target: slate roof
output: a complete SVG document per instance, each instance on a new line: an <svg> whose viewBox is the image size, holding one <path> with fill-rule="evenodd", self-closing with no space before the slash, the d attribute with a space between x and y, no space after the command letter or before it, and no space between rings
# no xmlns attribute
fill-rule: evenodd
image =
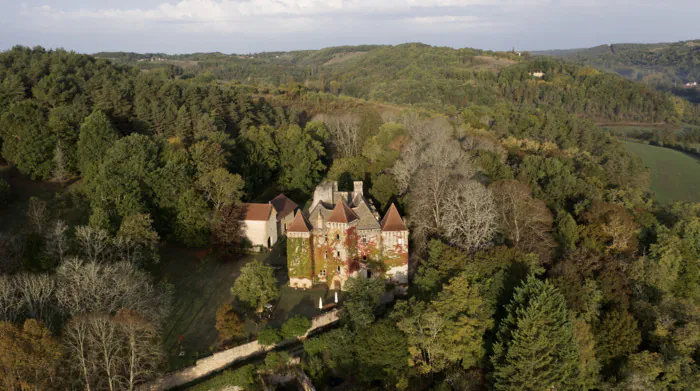
<svg viewBox="0 0 700 391"><path fill-rule="evenodd" d="M244 203L244 213L245 211L244 220L247 221L267 221L273 209L272 204L248 203Z"/></svg>
<svg viewBox="0 0 700 391"><path fill-rule="evenodd" d="M298 205L284 194L280 194L270 201L270 203L275 209L277 213L277 221L281 221L285 217L291 213L293 213L298 207Z"/></svg>
<svg viewBox="0 0 700 391"><path fill-rule="evenodd" d="M340 223L347 223L360 219L357 215L345 202L341 200L335 207L328 218L327 222Z"/></svg>
<svg viewBox="0 0 700 391"><path fill-rule="evenodd" d="M362 196L357 196L353 202L354 205L352 209L359 218L359 221L357 227L358 229L363 230L380 229L380 225L372 211L367 203Z"/></svg>
<svg viewBox="0 0 700 391"><path fill-rule="evenodd" d="M300 211L298 211L292 222L288 227L287 232L310 232L312 228L311 224L307 220Z"/></svg>
<svg viewBox="0 0 700 391"><path fill-rule="evenodd" d="M381 227L382 231L406 231L408 230L403 221L398 211L393 203L392 204L383 219L382 218Z"/></svg>

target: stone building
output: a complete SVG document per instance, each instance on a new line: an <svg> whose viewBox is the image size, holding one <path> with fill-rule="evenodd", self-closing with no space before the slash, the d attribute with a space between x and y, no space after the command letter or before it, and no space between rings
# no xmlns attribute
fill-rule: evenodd
<svg viewBox="0 0 700 391"><path fill-rule="evenodd" d="M276 243L278 238L277 223L277 213L272 204L252 203L245 203L243 206L242 234L250 243L255 248L271 248Z"/></svg>
<svg viewBox="0 0 700 391"><path fill-rule="evenodd" d="M358 276L367 277L383 277L398 285L405 286L408 282L408 229L393 203L382 220L369 201L363 195L363 181L356 181L352 192L339 192L337 182L327 182L319 186L314 193L314 198L307 217L300 211L296 213L294 219L287 229L287 260L291 287L309 288L315 284L327 284L331 289L342 290L348 278Z"/></svg>
<svg viewBox="0 0 700 391"><path fill-rule="evenodd" d="M277 215L277 231L280 238L285 235L288 227L294 218L295 212L298 209L298 205L284 194L280 194L272 199L270 203L276 211Z"/></svg>

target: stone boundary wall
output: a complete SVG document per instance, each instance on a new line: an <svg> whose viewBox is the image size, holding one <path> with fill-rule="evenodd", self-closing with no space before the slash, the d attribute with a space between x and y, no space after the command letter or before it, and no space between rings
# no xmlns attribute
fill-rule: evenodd
<svg viewBox="0 0 700 391"><path fill-rule="evenodd" d="M165 390L184 385L223 369L238 361L260 354L266 353L278 346L288 343L290 341L283 341L279 344L275 346L261 346L257 340L252 342L237 346L214 354L196 361L195 365L171 372L158 379L139 387L139 390ZM304 336L299 338L304 338L317 329L333 324L339 320L338 308L312 318L312 323L310 328Z"/></svg>

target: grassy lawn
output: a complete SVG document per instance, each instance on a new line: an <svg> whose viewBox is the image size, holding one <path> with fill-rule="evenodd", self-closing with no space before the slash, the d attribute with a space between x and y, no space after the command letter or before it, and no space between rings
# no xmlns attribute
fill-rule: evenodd
<svg viewBox="0 0 700 391"><path fill-rule="evenodd" d="M700 202L700 160L689 155L675 150L636 142L624 141L624 145L628 151L640 157L644 163L651 171L651 189L655 194L655 199L661 203L670 203L676 201Z"/></svg>
<svg viewBox="0 0 700 391"><path fill-rule="evenodd" d="M323 285L307 291L290 288L287 283L286 260L283 251L286 242L282 241L271 252L260 254L241 254L218 259L203 249L191 249L168 246L161 249L161 262L154 274L158 280L170 284L173 291L173 304L172 313L164 328L164 345L169 358L170 369L175 369L191 364L198 358L210 355L214 351L221 348L215 327L216 311L221 304L234 302L229 290L240 273L241 267L256 258L275 267L280 286L280 299L275 305L272 317L267 323L274 326L279 326L292 315L300 314L309 318L322 313L318 308L319 297L324 297L324 305L332 299L332 294ZM253 320L255 314L246 314L245 334L237 343L243 343L257 335L258 326ZM181 350L185 352L183 357L178 356Z"/></svg>

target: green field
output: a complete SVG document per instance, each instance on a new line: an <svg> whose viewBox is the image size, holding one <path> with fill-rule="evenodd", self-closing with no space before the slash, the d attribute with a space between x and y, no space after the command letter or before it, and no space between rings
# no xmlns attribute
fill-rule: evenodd
<svg viewBox="0 0 700 391"><path fill-rule="evenodd" d="M641 158L644 163L651 171L651 189L655 194L655 199L661 203L670 203L678 201L700 202L700 160L685 153L670 149L637 142L622 141L628 151Z"/></svg>

